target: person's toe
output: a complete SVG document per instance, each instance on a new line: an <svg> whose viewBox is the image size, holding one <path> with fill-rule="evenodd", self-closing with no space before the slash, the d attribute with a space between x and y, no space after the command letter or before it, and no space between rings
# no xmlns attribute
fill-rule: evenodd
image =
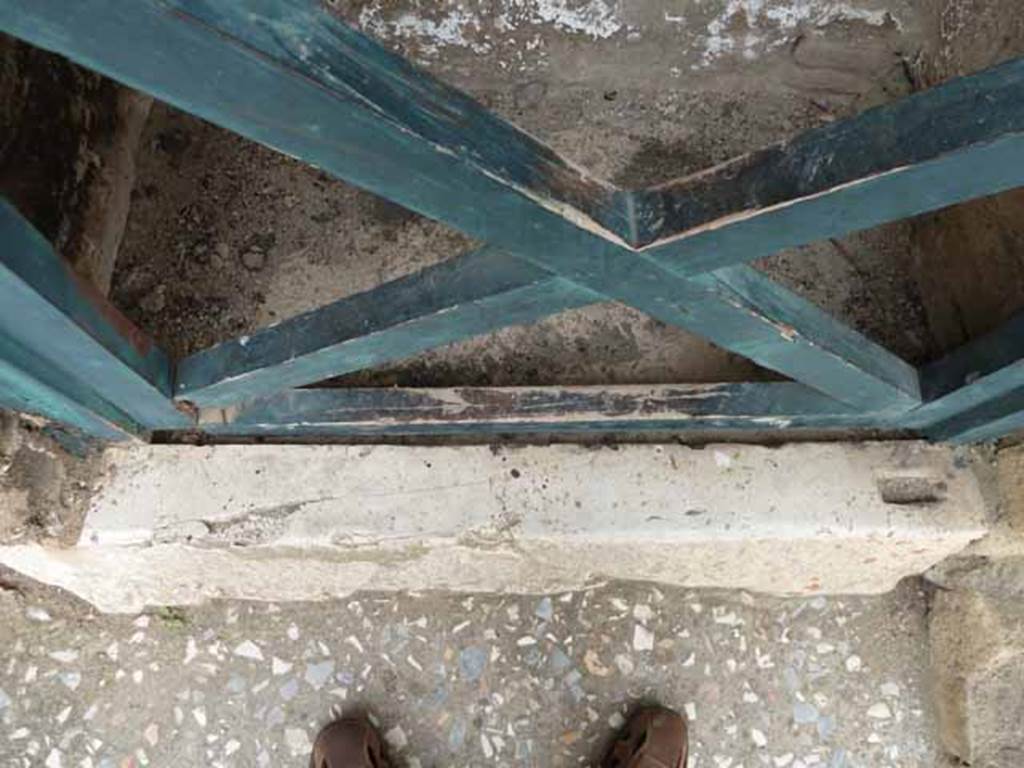
<svg viewBox="0 0 1024 768"><path fill-rule="evenodd" d="M331 723L322 729L316 739L310 761L310 768L388 768L383 756L381 740L375 728L364 718L345 718Z"/></svg>
<svg viewBox="0 0 1024 768"><path fill-rule="evenodd" d="M619 735L602 764L602 768L685 768L688 751L688 738L686 718L679 713L662 707L647 707L635 712Z"/></svg>

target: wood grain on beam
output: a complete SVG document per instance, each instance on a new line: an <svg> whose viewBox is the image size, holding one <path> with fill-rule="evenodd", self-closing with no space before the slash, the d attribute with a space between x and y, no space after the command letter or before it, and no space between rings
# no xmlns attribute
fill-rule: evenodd
<svg viewBox="0 0 1024 768"><path fill-rule="evenodd" d="M529 264L486 247L289 319L236 340L225 342L185 358L178 364L175 396L204 407L267 396L284 389L313 383L338 375L405 358L422 351L508 326L533 322L558 311L600 302L601 297Z"/></svg>
<svg viewBox="0 0 1024 768"><path fill-rule="evenodd" d="M471 435L545 433L615 433L720 429L761 430L808 428L877 428L886 426L885 416L842 404L794 382L671 386L409 389L297 389L230 408L203 411L199 427L204 434L226 436L325 437L381 435Z"/></svg>
<svg viewBox="0 0 1024 768"><path fill-rule="evenodd" d="M55 253L51 247L6 201L0 199L0 338L11 344L3 359L16 368L26 369L29 356L40 361L32 375L51 389L84 403L78 392L93 392L103 402L116 404L117 413L127 416L122 426L132 431L139 425L147 429L185 427L192 423L171 401L171 362L139 329L135 327Z"/></svg>

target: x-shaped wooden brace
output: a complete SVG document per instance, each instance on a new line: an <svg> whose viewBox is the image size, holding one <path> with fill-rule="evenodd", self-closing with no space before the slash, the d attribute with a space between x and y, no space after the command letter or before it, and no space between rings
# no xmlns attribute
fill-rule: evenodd
<svg viewBox="0 0 1024 768"><path fill-rule="evenodd" d="M200 406L221 406L264 396L512 324L528 322L565 309L612 298L700 336L854 407L875 413L922 413L922 381L913 367L744 263L822 238L833 237L1024 184L1024 61L1013 62L825 127L689 177L640 191L621 190L594 178L457 91L412 67L308 0L0 0L0 27L182 108L482 240L489 245L424 271L194 355L177 365L173 395ZM964 384L961 380L931 399L936 400Z"/></svg>

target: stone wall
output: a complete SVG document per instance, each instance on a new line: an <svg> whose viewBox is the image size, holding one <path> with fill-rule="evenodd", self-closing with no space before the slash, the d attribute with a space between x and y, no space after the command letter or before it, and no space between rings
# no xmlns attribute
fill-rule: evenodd
<svg viewBox="0 0 1024 768"><path fill-rule="evenodd" d="M1001 451L989 466L997 471L994 484L992 532L988 537L930 571L926 578L936 587L930 613L931 660L936 707L942 745L949 754L976 768L1017 768L1024 763L1024 737L1019 726L1024 720L1024 531L1024 451L1018 448Z"/></svg>

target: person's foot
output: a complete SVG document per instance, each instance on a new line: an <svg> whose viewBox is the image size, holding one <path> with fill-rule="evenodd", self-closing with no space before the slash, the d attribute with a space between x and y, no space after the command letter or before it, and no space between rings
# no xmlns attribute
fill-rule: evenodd
<svg viewBox="0 0 1024 768"><path fill-rule="evenodd" d="M310 761L310 768L389 768L383 756L381 740L377 731L365 718L349 717L332 722L321 730L315 741Z"/></svg>
<svg viewBox="0 0 1024 768"><path fill-rule="evenodd" d="M635 712L616 739L602 764L602 768L685 768L688 754L688 731L685 717L675 711L658 707L646 707Z"/></svg>

